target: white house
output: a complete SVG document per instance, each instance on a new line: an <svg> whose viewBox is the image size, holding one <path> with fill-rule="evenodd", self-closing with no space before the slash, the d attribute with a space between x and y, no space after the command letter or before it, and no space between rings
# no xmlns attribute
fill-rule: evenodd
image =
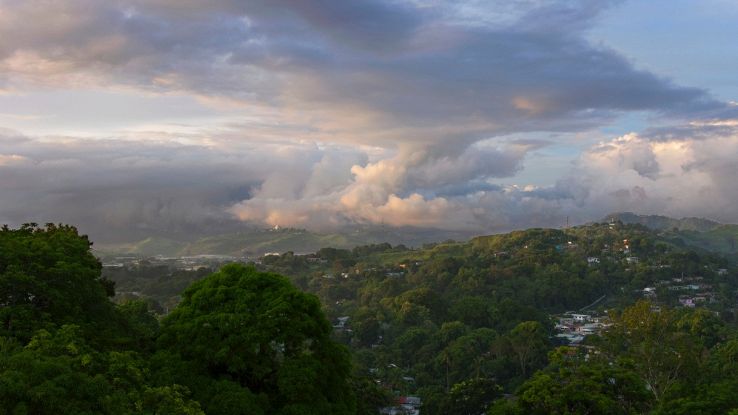
<svg viewBox="0 0 738 415"><path fill-rule="evenodd" d="M579 323L583 323L589 321L590 317L589 315L585 314L573 314L571 315L574 322Z"/></svg>

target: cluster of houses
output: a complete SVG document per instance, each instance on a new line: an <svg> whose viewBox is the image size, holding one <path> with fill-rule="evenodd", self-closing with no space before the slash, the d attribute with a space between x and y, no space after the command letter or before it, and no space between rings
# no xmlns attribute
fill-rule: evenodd
<svg viewBox="0 0 738 415"><path fill-rule="evenodd" d="M394 406L382 408L379 414L386 415L420 415L420 408L422 404L421 398L416 396L401 396L397 398Z"/></svg>
<svg viewBox="0 0 738 415"><path fill-rule="evenodd" d="M391 269L384 269L370 268L365 271L372 272L382 272L386 277L399 278L405 276L405 271L398 271ZM348 272L341 272L336 274L328 273L321 274L321 278L326 279L335 279L337 276L343 279L348 279L353 275ZM360 276L365 275L360 269L356 269L354 273L356 276Z"/></svg>
<svg viewBox="0 0 738 415"><path fill-rule="evenodd" d="M141 266L149 266L153 267L162 266L166 266L172 269L180 270L195 271L204 268L214 269L228 263L239 262L247 262L247 258L240 258L228 255L204 254L205 255L183 256L169 257L161 255L151 257L129 256L118 256L111 258L106 258L102 264L105 269L114 269L135 268Z"/></svg>
<svg viewBox="0 0 738 415"><path fill-rule="evenodd" d="M704 283L702 277L680 277L669 280L660 280L653 286L643 288L642 293L645 298L653 300L658 299L657 290L661 289L679 293L678 300L680 306L692 308L700 305L717 302L716 297L711 284Z"/></svg>
<svg viewBox="0 0 738 415"><path fill-rule="evenodd" d="M392 405L380 409L379 413L383 415L420 415L420 409L422 405L422 399L417 396L401 395L396 397ZM415 378L408 376L402 376L401 379L403 384L415 384ZM391 362L387 367L388 370L395 371L400 370L399 366ZM369 373L376 376L380 373L380 368L370 368ZM396 394L397 392L396 388L390 384L386 384L383 386L389 390L394 390ZM376 378L375 381L379 386L383 384L382 380Z"/></svg>
<svg viewBox="0 0 738 415"><path fill-rule="evenodd" d="M118 256L111 259L107 260L102 263L103 268L112 269L120 268L124 268L128 266L138 266L142 258L135 256Z"/></svg>
<svg viewBox="0 0 738 415"><path fill-rule="evenodd" d="M374 266L364 268L356 267L352 269L345 269L341 272L334 273L326 272L320 276L325 279L332 279L339 278L347 279L353 276L360 277L370 274L382 274L387 277L399 278L404 276L410 271L422 265L423 260L409 260L390 267L378 267ZM296 254L294 255L305 256L307 263L320 264L324 265L330 262L326 259L320 257L314 254ZM279 253L268 253L263 256L280 255ZM258 264L263 263L259 258L254 261Z"/></svg>
<svg viewBox="0 0 738 415"><path fill-rule="evenodd" d="M558 321L555 326L556 338L566 345L575 346L579 345L584 339L587 336L600 333L603 329L607 328L610 324L608 317L604 316L597 316L590 314L568 312L557 317Z"/></svg>

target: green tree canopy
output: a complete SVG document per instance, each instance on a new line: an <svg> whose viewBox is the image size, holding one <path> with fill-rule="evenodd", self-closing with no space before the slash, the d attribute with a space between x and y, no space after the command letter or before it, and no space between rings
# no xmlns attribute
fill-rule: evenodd
<svg viewBox="0 0 738 415"><path fill-rule="evenodd" d="M256 395L268 397L268 404L262 406L264 412L278 414L348 414L355 410L354 398L348 380L350 365L347 351L330 339L331 327L323 314L318 298L295 289L286 278L276 274L257 272L254 268L229 264L216 273L192 285L183 295L182 302L162 323L159 347L172 353L212 379L232 382ZM204 403L206 412L210 413L208 404Z"/></svg>
<svg viewBox="0 0 738 415"><path fill-rule="evenodd" d="M97 339L112 341L117 336L100 336L99 333L110 333L111 329L116 329L119 320L114 314L114 305L106 298L113 294L112 284L100 277L101 264L90 252L91 243L72 226L48 224L43 228L33 224L27 224L18 229L10 229L6 226L0 229L0 336L8 336L16 338L23 342L28 341L36 330L43 328L48 329L55 325L77 324L87 333L98 333Z"/></svg>
<svg viewBox="0 0 738 415"><path fill-rule="evenodd" d="M66 325L54 331L39 330L26 346L21 346L13 339L0 337L0 414L76 415L91 414L120 414L203 415L200 405L188 398L189 390L177 384L151 388L147 383L148 372L147 363L143 356L133 351L117 352L101 352L90 346L80 335L79 326Z"/></svg>

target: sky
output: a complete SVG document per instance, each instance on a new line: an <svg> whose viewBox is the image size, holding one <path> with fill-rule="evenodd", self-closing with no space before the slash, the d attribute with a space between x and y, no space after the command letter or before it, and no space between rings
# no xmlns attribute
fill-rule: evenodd
<svg viewBox="0 0 738 415"><path fill-rule="evenodd" d="M738 3L730 0L511 0L106 0L0 0L0 223L61 222L75 224L95 240L124 240L150 233L226 228L236 223L333 231L356 225L408 226L483 234L539 226L553 227L596 220L616 211L702 217L738 223L738 35Z"/></svg>

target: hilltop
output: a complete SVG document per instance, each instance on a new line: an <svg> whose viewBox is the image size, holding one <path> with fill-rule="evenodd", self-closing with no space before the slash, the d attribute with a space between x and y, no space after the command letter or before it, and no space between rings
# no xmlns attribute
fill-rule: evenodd
<svg viewBox="0 0 738 415"><path fill-rule="evenodd" d="M383 243L415 247L447 240L466 241L478 235L468 232L406 227L398 228L382 226L355 226L336 231L324 233L295 228L261 228L249 226L240 226L233 231L214 234L193 233L189 238L179 234L155 234L140 240L118 243L96 243L95 251L100 257L120 255L155 256L229 255L239 257L243 256L254 257L270 253L282 253L287 252L306 253L315 252L324 247L351 249L358 246ZM641 215L630 212L609 214L599 222L605 223L618 222L625 224L637 224L659 232L661 237L677 244L722 253L736 253L738 237L738 225L724 224L710 219L691 217L678 219L659 215Z"/></svg>
<svg viewBox="0 0 738 415"><path fill-rule="evenodd" d="M721 223L710 219L694 217L689 217L677 219L670 217L658 215L641 215L631 212L621 212L609 214L601 222L615 222L619 221L625 224L639 224L655 230L672 230L706 232L712 230L721 226Z"/></svg>
<svg viewBox="0 0 738 415"><path fill-rule="evenodd" d="M609 214L601 222L621 222L625 224L639 224L660 232L660 236L675 243L719 253L732 254L738 252L738 225L732 224L724 224L710 219L691 217L678 219L659 215L640 215L630 212Z"/></svg>

